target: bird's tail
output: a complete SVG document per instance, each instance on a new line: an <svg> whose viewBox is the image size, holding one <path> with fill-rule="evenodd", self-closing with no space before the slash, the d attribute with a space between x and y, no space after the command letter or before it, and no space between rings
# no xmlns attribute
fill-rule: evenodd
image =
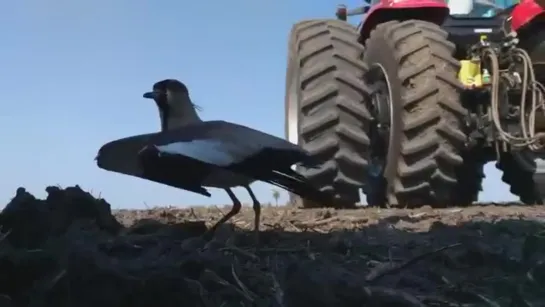
<svg viewBox="0 0 545 307"><path fill-rule="evenodd" d="M318 204L326 205L330 205L333 203L339 204L344 201L336 199L333 194L328 191L322 191L311 184L310 181L303 176L290 169L279 172L276 171L269 174L264 178L259 179L284 189L303 198L314 202Z"/></svg>
<svg viewBox="0 0 545 307"><path fill-rule="evenodd" d="M297 147L288 149L279 148L266 148L241 162L230 166L229 168L232 172L243 174L251 178L269 183L279 187L308 200L324 205L335 203L344 206L344 200L337 200L331 191L322 191L314 186L308 179L290 168L295 164L303 166L307 168L316 168L324 162L317 159L301 148Z"/></svg>

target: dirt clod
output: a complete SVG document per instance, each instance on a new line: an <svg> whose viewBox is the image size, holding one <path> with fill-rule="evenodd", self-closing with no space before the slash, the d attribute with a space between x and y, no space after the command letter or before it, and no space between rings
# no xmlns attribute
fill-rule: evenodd
<svg viewBox="0 0 545 307"><path fill-rule="evenodd" d="M23 188L18 189L15 196L0 214L0 306L64 307L119 306L273 306L283 307L380 306L545 306L545 228L543 224L545 210L537 206L499 205L475 206L469 208L396 210L374 209L341 210L321 209L302 210L290 207L265 207L262 212L264 229L259 250L253 244L252 224L253 216L252 208L245 208L232 224L222 226L211 241L204 240L201 234L224 213L218 208L123 210L111 212L110 205L75 186L67 188L47 187L48 197L44 200L37 199Z"/></svg>

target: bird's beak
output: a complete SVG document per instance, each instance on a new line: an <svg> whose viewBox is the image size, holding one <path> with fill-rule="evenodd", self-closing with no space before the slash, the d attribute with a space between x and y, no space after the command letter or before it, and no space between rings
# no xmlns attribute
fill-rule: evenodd
<svg viewBox="0 0 545 307"><path fill-rule="evenodd" d="M143 98L150 99L155 99L157 98L159 93L154 91L150 92L147 92L143 94Z"/></svg>

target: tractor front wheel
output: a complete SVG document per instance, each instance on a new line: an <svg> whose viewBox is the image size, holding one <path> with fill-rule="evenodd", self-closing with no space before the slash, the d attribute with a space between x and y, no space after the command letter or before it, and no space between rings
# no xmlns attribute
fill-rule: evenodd
<svg viewBox="0 0 545 307"><path fill-rule="evenodd" d="M344 207L356 204L360 199L359 192L364 184L367 162L364 158L368 145L368 139L363 125L371 120L363 102L368 95L367 87L361 79L365 71L365 66L362 60L364 48L358 41L359 33L355 27L345 22L337 20L321 19L300 22L292 27L289 49L286 90L286 137L292 142L297 144L325 163L316 169L297 168L298 172L307 178L322 191L332 193ZM320 205L303 199L302 207L312 207ZM338 204L323 204L333 206Z"/></svg>

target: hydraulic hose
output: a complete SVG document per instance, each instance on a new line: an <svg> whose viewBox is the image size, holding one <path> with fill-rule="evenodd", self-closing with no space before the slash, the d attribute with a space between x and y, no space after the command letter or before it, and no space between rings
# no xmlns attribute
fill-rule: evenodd
<svg viewBox="0 0 545 307"><path fill-rule="evenodd" d="M504 130L501 124L500 107L500 90L501 80L505 78L501 74L498 57L495 51L491 48L485 48L482 55L484 60L488 60L490 65L491 81L491 99L489 116L499 134L500 139L505 142L516 148L523 148L527 147L533 150L538 150L544 147L541 141L545 139L545 132L536 132L535 126L536 122L536 113L539 108L545 113L545 94L545 87L536 81L534 70L531 59L527 52L521 48L516 48L512 51L514 58L519 59L523 65L522 80L522 90L520 102L520 121L522 136L515 136ZM531 108L527 114L527 96L528 90L530 94Z"/></svg>

